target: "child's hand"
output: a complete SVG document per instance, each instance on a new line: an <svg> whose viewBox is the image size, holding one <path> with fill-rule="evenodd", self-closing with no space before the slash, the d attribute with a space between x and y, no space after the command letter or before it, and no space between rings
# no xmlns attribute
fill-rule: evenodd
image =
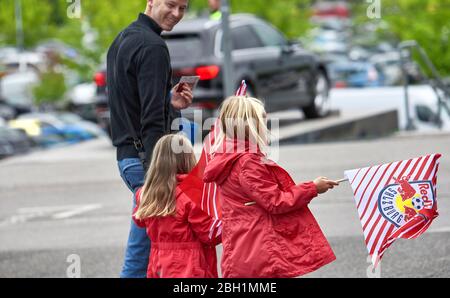
<svg viewBox="0 0 450 298"><path fill-rule="evenodd" d="M330 180L325 177L318 177L313 181L317 189L317 192L320 194L324 193L330 189L333 189L334 187L339 185L336 181Z"/></svg>

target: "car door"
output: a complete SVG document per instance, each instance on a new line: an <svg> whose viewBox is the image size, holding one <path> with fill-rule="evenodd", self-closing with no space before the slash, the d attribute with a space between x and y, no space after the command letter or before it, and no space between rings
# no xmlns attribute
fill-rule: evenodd
<svg viewBox="0 0 450 298"><path fill-rule="evenodd" d="M234 76L237 81L244 77L250 79L255 90L253 90L258 97L266 101L266 105L270 106L268 100L268 96L273 88L277 88L275 79L280 70L280 52L276 49L267 49L263 44L261 40L249 23L231 26L232 51L234 70Z"/></svg>
<svg viewBox="0 0 450 298"><path fill-rule="evenodd" d="M307 96L308 90L308 86L311 76L311 56L300 48L289 44L283 34L267 23L261 21L252 25L255 31L261 39L266 48L277 48L279 52L279 68L278 73L274 79L275 88L273 88L269 96L271 102L276 102L278 105L277 109L291 108L300 104L300 98Z"/></svg>

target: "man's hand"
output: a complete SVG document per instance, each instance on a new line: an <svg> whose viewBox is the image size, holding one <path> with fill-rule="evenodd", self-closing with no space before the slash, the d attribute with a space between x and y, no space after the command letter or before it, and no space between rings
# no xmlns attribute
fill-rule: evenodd
<svg viewBox="0 0 450 298"><path fill-rule="evenodd" d="M171 103L174 108L179 110L184 109L188 107L192 104L193 96L192 90L190 88L188 84L183 84L182 82L181 87L179 83L173 87L172 92ZM178 90L182 90L179 93Z"/></svg>
<svg viewBox="0 0 450 298"><path fill-rule="evenodd" d="M316 186L317 190L318 193L320 194L324 193L330 189L333 189L334 187L339 185L336 181L330 180L325 177L318 177L313 181Z"/></svg>

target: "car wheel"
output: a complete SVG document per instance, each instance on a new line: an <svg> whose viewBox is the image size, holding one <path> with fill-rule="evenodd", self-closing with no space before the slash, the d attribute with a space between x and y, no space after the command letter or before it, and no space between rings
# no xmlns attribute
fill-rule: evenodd
<svg viewBox="0 0 450 298"><path fill-rule="evenodd" d="M305 115L305 117L309 119L322 117L327 115L330 110L329 93L330 85L328 80L324 73L325 72L320 71L318 75L316 83L316 86L314 94L314 98L309 106L303 107L302 109Z"/></svg>

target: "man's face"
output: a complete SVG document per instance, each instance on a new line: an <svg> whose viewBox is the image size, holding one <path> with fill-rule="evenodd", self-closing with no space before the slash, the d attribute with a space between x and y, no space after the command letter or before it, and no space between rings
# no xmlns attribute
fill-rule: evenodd
<svg viewBox="0 0 450 298"><path fill-rule="evenodd" d="M176 24L182 19L187 8L188 0L149 0L149 4L151 5L152 9L150 15L151 18L156 21L161 28L165 31L171 31Z"/></svg>

